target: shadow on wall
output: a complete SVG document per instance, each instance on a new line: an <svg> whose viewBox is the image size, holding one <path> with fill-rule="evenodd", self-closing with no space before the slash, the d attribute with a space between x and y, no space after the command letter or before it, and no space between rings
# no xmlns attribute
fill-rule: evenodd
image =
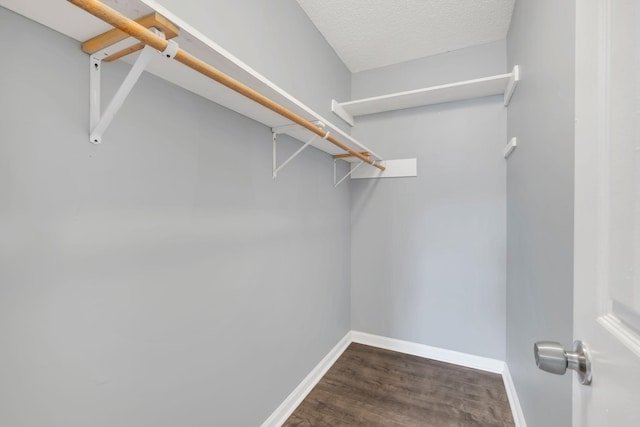
<svg viewBox="0 0 640 427"><path fill-rule="evenodd" d="M367 208L369 204L373 202L373 198L371 196L380 182L380 179L365 179L365 184L359 186L359 191L355 192L352 191L351 221L351 223L357 222L361 215Z"/></svg>

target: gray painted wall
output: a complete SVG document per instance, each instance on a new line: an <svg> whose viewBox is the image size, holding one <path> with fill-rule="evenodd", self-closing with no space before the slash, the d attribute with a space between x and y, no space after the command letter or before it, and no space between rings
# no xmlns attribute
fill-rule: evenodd
<svg viewBox="0 0 640 427"><path fill-rule="evenodd" d="M88 61L78 43L0 8L0 48L4 54L0 71L0 346L0 426L258 426L349 330L349 186L333 189L331 158L316 150L307 150L273 181L271 177L271 134L268 128L151 76L143 76L98 147L88 143ZM103 71L105 92L112 92L128 67L116 62ZM289 152L300 144L282 144ZM335 96L349 97L347 92L336 91ZM326 49L310 44L310 50Z"/></svg>
<svg viewBox="0 0 640 427"><path fill-rule="evenodd" d="M357 330L463 352L505 360L505 306L506 216L505 162L501 152L506 142L506 112L500 96L359 117L352 135L390 159L416 157L418 161L418 177L381 180L355 180L351 182L352 192L352 328ZM505 42L499 42L388 67L354 74L352 91L354 99L504 73L506 69Z"/></svg>
<svg viewBox="0 0 640 427"><path fill-rule="evenodd" d="M537 370L533 358L533 343L538 340L557 340L569 348L572 340L573 244L574 110L575 2L571 0L517 0L508 40L508 65L521 64L522 79L508 109L508 134L519 138L519 146L508 161L507 186L508 213L507 218L508 250L507 291L507 360L529 426L571 426L571 397L572 375L556 376Z"/></svg>
<svg viewBox="0 0 640 427"><path fill-rule="evenodd" d="M333 118L330 99L349 100L351 74L295 0L158 0L163 5L241 60L345 131L350 127Z"/></svg>

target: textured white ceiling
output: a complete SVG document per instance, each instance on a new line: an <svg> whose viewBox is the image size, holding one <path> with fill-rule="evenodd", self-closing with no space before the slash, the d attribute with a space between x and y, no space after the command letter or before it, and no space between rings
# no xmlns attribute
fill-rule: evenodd
<svg viewBox="0 0 640 427"><path fill-rule="evenodd" d="M297 0L300 5L349 69L354 72L380 67L484 43L505 39L508 30L515 0Z"/></svg>

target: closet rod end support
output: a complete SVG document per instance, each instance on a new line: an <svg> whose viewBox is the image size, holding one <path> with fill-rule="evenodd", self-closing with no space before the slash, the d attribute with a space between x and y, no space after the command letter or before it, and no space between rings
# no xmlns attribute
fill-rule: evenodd
<svg viewBox="0 0 640 427"><path fill-rule="evenodd" d="M160 53L168 59L174 59L179 50L179 45L173 40L167 40L167 45L164 51Z"/></svg>

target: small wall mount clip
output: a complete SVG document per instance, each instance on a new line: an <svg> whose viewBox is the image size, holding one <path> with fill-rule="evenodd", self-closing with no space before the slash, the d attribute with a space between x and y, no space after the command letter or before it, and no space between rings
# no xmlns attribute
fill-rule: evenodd
<svg viewBox="0 0 640 427"><path fill-rule="evenodd" d="M168 40L168 42L167 46L164 51L161 52L166 58L171 59L175 58L175 57L179 50L179 45L173 40Z"/></svg>

